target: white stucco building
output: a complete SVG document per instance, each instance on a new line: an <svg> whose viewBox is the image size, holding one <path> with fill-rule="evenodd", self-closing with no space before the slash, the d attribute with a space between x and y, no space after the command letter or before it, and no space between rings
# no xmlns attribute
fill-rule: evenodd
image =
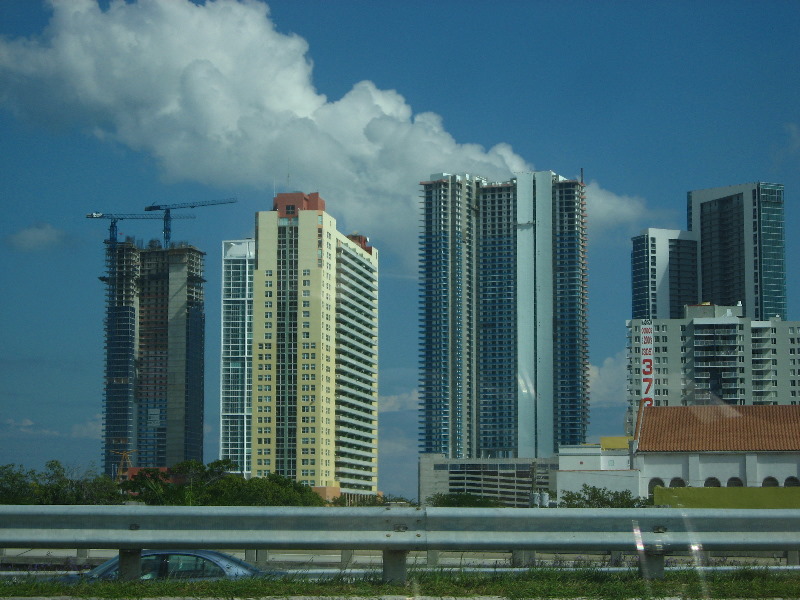
<svg viewBox="0 0 800 600"><path fill-rule="evenodd" d="M700 406L643 406L639 412L636 434L630 446L629 464L618 458L619 452L597 446L562 448L556 480L559 498L564 491L577 491L585 484L617 491L629 490L635 495L646 498L655 487L767 487L800 486L800 405L736 406L717 404Z"/></svg>

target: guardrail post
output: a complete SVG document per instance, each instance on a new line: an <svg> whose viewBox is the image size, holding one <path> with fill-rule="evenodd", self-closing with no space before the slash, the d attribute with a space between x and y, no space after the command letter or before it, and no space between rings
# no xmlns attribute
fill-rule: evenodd
<svg viewBox="0 0 800 600"><path fill-rule="evenodd" d="M120 549L119 554L119 580L137 580L141 578L141 549Z"/></svg>
<svg viewBox="0 0 800 600"><path fill-rule="evenodd" d="M786 552L786 558L787 566L796 566L800 565L800 551L796 550L790 550Z"/></svg>
<svg viewBox="0 0 800 600"><path fill-rule="evenodd" d="M530 567L535 566L536 558L536 551L532 550L512 550L512 567Z"/></svg>
<svg viewBox="0 0 800 600"><path fill-rule="evenodd" d="M353 563L354 554L354 550L341 550L341 567L345 568L349 566Z"/></svg>
<svg viewBox="0 0 800 600"><path fill-rule="evenodd" d="M645 579L661 579L664 575L664 554L662 550L658 549L646 550L639 552L639 574Z"/></svg>
<svg viewBox="0 0 800 600"><path fill-rule="evenodd" d="M383 582L388 583L405 584L407 577L407 556L410 551L404 550L383 550L383 574L382 578Z"/></svg>
<svg viewBox="0 0 800 600"><path fill-rule="evenodd" d="M245 561L257 566L263 566L267 564L269 560L269 549L245 549Z"/></svg>

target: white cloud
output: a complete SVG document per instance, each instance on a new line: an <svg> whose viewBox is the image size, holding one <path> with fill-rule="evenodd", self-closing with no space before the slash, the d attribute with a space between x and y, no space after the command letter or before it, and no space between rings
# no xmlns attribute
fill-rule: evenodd
<svg viewBox="0 0 800 600"><path fill-rule="evenodd" d="M102 439L102 420L100 414L95 414L92 418L85 422L72 425L70 437L77 438Z"/></svg>
<svg viewBox="0 0 800 600"><path fill-rule="evenodd" d="M62 435L60 432L40 427L33 421L27 418L22 418L20 421L12 418L7 418L3 420L4 427L0 432L0 437L8 437L15 434L22 434L26 436L53 437L59 437Z"/></svg>
<svg viewBox="0 0 800 600"><path fill-rule="evenodd" d="M6 237L6 243L15 250L25 252L34 252L47 250L65 243L67 237L64 231L58 229L47 223L41 223L21 230Z"/></svg>
<svg viewBox="0 0 800 600"><path fill-rule="evenodd" d="M457 142L445 129L440 116L429 112L415 114L399 91L378 89L371 81L359 81L341 99L329 99L315 90L308 43L300 36L278 33L270 18L268 5L255 0L209 0L200 6L188 0L143 0L113 3L103 12L95 0L50 1L54 16L42 37L0 41L0 100L7 109L36 122L69 127L79 126L94 135L154 156L167 179L195 181L216 186L247 185L271 191L275 182L286 182L291 189L320 192L343 228L369 234L378 248L404 257L407 272L413 271L416 255L403 250L416 244L418 192L416 182L441 171L477 173L498 180L532 167L503 142L491 148ZM592 181L588 190L591 236L594 241L604 229L637 233L647 212L643 198L616 195Z"/></svg>
<svg viewBox="0 0 800 600"><path fill-rule="evenodd" d="M650 220L654 218L653 213L647 207L645 199L638 196L619 195L605 189L596 181L591 181L586 187L588 222L591 234L590 239L594 241L598 234L605 232L622 233L625 241L632 235L636 234Z"/></svg>
<svg viewBox="0 0 800 600"><path fill-rule="evenodd" d="M357 82L345 96L332 102L315 90L306 40L276 32L265 4L251 0L215 0L200 6L186 0L140 0L136 3L114 2L103 12L94 0L52 1L53 17L42 39L0 40L0 97L8 108L36 122L82 127L100 137L155 156L169 180L191 180L222 187L235 184L271 189L274 181L291 180L291 188L320 192L345 227L365 232L387 250L413 245L417 230L417 182L436 171L469 171L500 179L529 166L504 143L489 149L456 142L443 126L440 116L430 113L415 114L399 92L379 89L370 81Z"/></svg>
<svg viewBox="0 0 800 600"><path fill-rule="evenodd" d="M605 358L601 365L590 365L589 373L590 377L591 403L594 408L603 407L624 406L626 403L627 365L626 352L623 350L612 356Z"/></svg>
<svg viewBox="0 0 800 600"><path fill-rule="evenodd" d="M379 399L379 410L381 413L392 412L407 410L417 410L419 406L418 390L415 389L407 393L390 396L381 396Z"/></svg>

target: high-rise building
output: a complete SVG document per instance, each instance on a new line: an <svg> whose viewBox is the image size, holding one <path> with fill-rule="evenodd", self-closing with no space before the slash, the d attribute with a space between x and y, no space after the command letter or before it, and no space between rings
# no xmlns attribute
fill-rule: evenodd
<svg viewBox="0 0 800 600"><path fill-rule="evenodd" d="M230 460L237 465L239 473L247 477L251 475L252 359L253 277L255 262L255 239L223 241L222 252L221 361L220 380L220 458Z"/></svg>
<svg viewBox="0 0 800 600"><path fill-rule="evenodd" d="M276 473L313 487L328 499L338 494L377 494L378 378L377 370L378 298L378 252L363 235L344 235L337 230L335 219L325 211L325 202L318 194L278 193L271 211L257 212L254 263L248 248L227 246L228 279L231 283L223 334L223 375L231 384L230 407L223 406L223 431L227 431L228 457L250 452L242 467L256 477ZM252 335L250 390L240 385L248 370L233 364L247 360L247 350L242 347ZM245 300L251 294L252 328L246 326L248 310ZM241 282L248 279L252 264L252 292ZM250 448L242 438L248 435L249 420Z"/></svg>
<svg viewBox="0 0 800 600"><path fill-rule="evenodd" d="M102 279L106 284L104 419L103 465L106 474L116 477L118 465L127 463L140 467L167 467L186 460L203 460L204 339L203 253L192 245L176 244L165 250L158 241L151 241L147 247L142 247L130 239L119 244L112 238L106 244L106 275Z"/></svg>
<svg viewBox="0 0 800 600"><path fill-rule="evenodd" d="M420 324L420 450L423 454L436 453L451 459L478 458L552 457L558 445L584 443L588 424L588 362L585 186L579 180L569 180L550 171L518 174L510 181L496 182L466 174L435 174L422 185L423 220L420 250L421 311Z"/></svg>
<svg viewBox="0 0 800 600"><path fill-rule="evenodd" d="M633 238L631 259L632 271L632 315L634 319L655 318L681 318L685 304L693 304L697 302L698 294L697 269L697 242L691 232L675 230L648 228L639 235Z"/></svg>
<svg viewBox="0 0 800 600"><path fill-rule="evenodd" d="M633 434L638 407L642 401L657 406L686 406L711 404L751 405L798 404L800 395L800 321L783 321L778 316L765 320L756 320L743 315L743 306L717 306L708 304L685 307L685 316L679 319L636 319L628 321L628 410L625 427L629 436Z"/></svg>
<svg viewBox="0 0 800 600"><path fill-rule="evenodd" d="M700 301L720 305L734 305L741 301L746 316L759 320L766 320L776 316L786 320L786 289L783 184L757 182L688 192L687 199L688 228L700 239L698 279L701 295Z"/></svg>

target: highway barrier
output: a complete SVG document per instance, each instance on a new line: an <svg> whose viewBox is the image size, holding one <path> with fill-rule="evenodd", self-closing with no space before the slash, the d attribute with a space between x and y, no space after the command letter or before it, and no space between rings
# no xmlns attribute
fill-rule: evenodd
<svg viewBox="0 0 800 600"><path fill-rule="evenodd" d="M796 553L800 548L800 509L593 509L365 507L359 508L311 507L175 507L132 505L94 506L0 506L0 547L116 549L120 554L120 577L138 578L142 548L217 548L295 550L377 550L382 552L384 581L405 582L407 577L407 556L410 551L636 551L642 576L653 579L663 576L665 556L672 552L733 551L786 551Z"/></svg>

